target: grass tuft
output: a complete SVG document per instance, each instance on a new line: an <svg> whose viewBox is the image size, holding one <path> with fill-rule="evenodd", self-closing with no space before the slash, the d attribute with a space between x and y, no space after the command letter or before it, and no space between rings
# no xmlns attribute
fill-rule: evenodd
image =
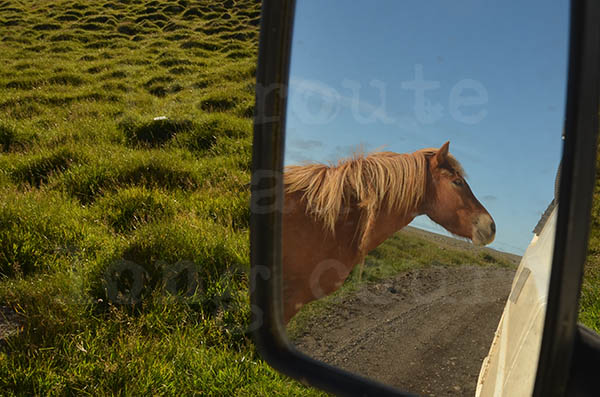
<svg viewBox="0 0 600 397"><path fill-rule="evenodd" d="M159 62L159 65L165 67L170 67L180 65L190 65L193 63L192 62L186 59L173 58L169 58L163 60Z"/></svg>
<svg viewBox="0 0 600 397"><path fill-rule="evenodd" d="M231 178L223 168L231 165L213 161L199 162L193 160L190 156L179 150L169 151L160 150L124 151L114 148L110 148L103 158L76 167L72 167L57 180L55 187L60 189L84 203L91 203L104 194L128 186L136 186L151 189L161 189L173 191L180 190L186 191L196 189L202 185L209 186L223 183L222 178L227 177Z"/></svg>
<svg viewBox="0 0 600 397"><path fill-rule="evenodd" d="M133 187L120 190L114 194L110 194L104 197L95 205L103 221L116 232L121 233L131 232L148 223L153 222L157 222L166 217L174 216L175 212L175 206L173 201L166 195L158 190L148 190L144 188Z"/></svg>
<svg viewBox="0 0 600 397"><path fill-rule="evenodd" d="M249 120L240 118L224 113L212 113L201 116L194 120L193 127L188 129L185 133L179 134L175 139L177 146L188 149L193 152L204 153L208 150L214 149L220 138L231 138L235 140L250 136L252 126ZM216 154L223 154L223 152L215 151Z"/></svg>
<svg viewBox="0 0 600 397"><path fill-rule="evenodd" d="M204 13L199 9L197 8L190 8L183 13L183 18L187 20L193 20L203 16Z"/></svg>
<svg viewBox="0 0 600 397"><path fill-rule="evenodd" d="M217 196L213 193L209 191L202 191L194 194L189 198L190 205L190 209L200 216L206 217L223 226L237 230L243 230L249 227L250 212L248 207L249 195L248 191L237 193L232 192L224 195Z"/></svg>
<svg viewBox="0 0 600 397"><path fill-rule="evenodd" d="M130 22L125 22L120 24L116 27L117 32L130 36L134 36L142 32L138 25L135 24Z"/></svg>
<svg viewBox="0 0 600 397"><path fill-rule="evenodd" d="M160 119L148 121L149 122L136 121L132 119L127 119L120 123L119 127L125 134L128 142L133 145L139 145L153 147L164 145L179 133L192 130L194 126L190 120L182 120Z"/></svg>
<svg viewBox="0 0 600 397"><path fill-rule="evenodd" d="M106 27L102 24L94 23L80 23L82 24L78 24L77 27L83 30L88 31L99 31L105 28Z"/></svg>
<svg viewBox="0 0 600 397"><path fill-rule="evenodd" d="M80 152L74 150L68 147L62 147L48 153L41 153L37 155L21 156L15 157L12 167L9 172L13 180L18 183L25 183L35 187L40 187L40 185L47 183L49 178L55 174L64 172L70 167L75 164L80 164L84 159Z"/></svg>
<svg viewBox="0 0 600 397"><path fill-rule="evenodd" d="M32 29L39 31L44 31L57 30L61 29L61 26L57 24L48 23L44 23L42 24L38 24L33 26Z"/></svg>
<svg viewBox="0 0 600 397"><path fill-rule="evenodd" d="M136 23L140 23L146 21L151 21L155 22L160 21L164 22L169 21L169 17L168 17L161 13L155 13L157 12L148 14L138 17L135 21Z"/></svg>
<svg viewBox="0 0 600 397"><path fill-rule="evenodd" d="M232 92L223 90L219 91L214 91L204 96L200 101L199 106L201 110L212 112L222 112L234 109L243 101L242 97L239 95L232 95L231 96Z"/></svg>
<svg viewBox="0 0 600 397"><path fill-rule="evenodd" d="M188 40L179 46L183 49L201 49L209 51L216 51L220 49L220 45L217 43L209 42L194 40Z"/></svg>
<svg viewBox="0 0 600 397"><path fill-rule="evenodd" d="M19 151L23 150L29 146L36 137L32 134L28 135L21 132L11 125L0 122L0 150L3 152Z"/></svg>
<svg viewBox="0 0 600 397"><path fill-rule="evenodd" d="M89 255L101 246L96 243L102 240L102 231L92 225L81 222L84 216L82 209L75 203L60 195L34 191L23 193L15 193L3 192L0 207L0 277L22 277L38 272L58 271L62 267L69 267L69 263L76 263L82 255Z"/></svg>
<svg viewBox="0 0 600 397"><path fill-rule="evenodd" d="M86 80L81 77L77 75L71 74L58 74L60 75L55 75L48 79L48 83L50 84L63 85L80 86L86 83Z"/></svg>
<svg viewBox="0 0 600 397"><path fill-rule="evenodd" d="M232 270L238 277L248 269L248 263L246 257L247 251L244 234L236 233L208 220L188 215L184 217L178 217L160 224L150 223L137 230L128 244L107 258L104 264L98 271L101 275L98 279L102 283L92 287L92 294L115 304L138 304L146 300L155 292L170 294L179 292L192 296L200 289L206 289L208 280L219 279L221 275ZM206 297L200 297L200 304L211 300ZM208 311L216 308L207 306Z"/></svg>

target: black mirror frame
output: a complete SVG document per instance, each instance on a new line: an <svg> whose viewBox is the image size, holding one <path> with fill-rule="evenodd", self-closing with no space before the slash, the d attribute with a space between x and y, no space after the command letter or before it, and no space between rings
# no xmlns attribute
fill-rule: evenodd
<svg viewBox="0 0 600 397"><path fill-rule="evenodd" d="M577 337L578 305L589 234L589 224L595 180L600 86L600 2L592 0L571 0L571 7L567 98L565 118L565 139L563 151L559 192L559 202L553 259L543 335L533 395L537 397L562 396L566 394Z"/></svg>
<svg viewBox="0 0 600 397"><path fill-rule="evenodd" d="M282 178L287 96L295 0L263 0L256 91L251 192L250 245L252 273L251 280L252 330L255 343L260 354L275 369L304 383L338 395L359 396L411 396L409 394L317 361L297 351L287 338L282 319L281 272L281 215L283 192ZM594 184L600 86L600 2L593 0L571 0L570 39L565 134L559 194L559 205L552 270L543 337L533 396L563 396L567 388L576 339L578 303L586 254L592 198Z"/></svg>

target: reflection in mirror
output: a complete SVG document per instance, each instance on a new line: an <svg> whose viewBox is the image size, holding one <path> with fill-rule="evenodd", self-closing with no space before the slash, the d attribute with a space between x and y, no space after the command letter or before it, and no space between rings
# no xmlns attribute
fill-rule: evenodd
<svg viewBox="0 0 600 397"><path fill-rule="evenodd" d="M289 337L300 351L320 360L415 393L429 395L486 393L511 377L499 369L515 366L529 372L532 387L539 342L529 330L542 327L547 284L550 270L556 209L555 186L561 151L567 76L568 2L493 3L489 2L404 1L354 2L297 1L286 130L285 170L285 200L283 218L283 307ZM493 339L516 341L512 350L503 342L490 349ZM530 359L523 361L524 350Z"/></svg>

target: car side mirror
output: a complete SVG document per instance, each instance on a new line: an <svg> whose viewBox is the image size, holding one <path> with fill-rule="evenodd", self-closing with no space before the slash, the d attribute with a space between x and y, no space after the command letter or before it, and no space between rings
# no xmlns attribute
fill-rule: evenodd
<svg viewBox="0 0 600 397"><path fill-rule="evenodd" d="M600 362L600 344L598 335L577 324L578 302L587 248L588 231L595 177L600 78L600 5L592 1L572 1L569 19L563 15L568 57L565 53L565 83L564 102L553 112L564 112L564 125L554 125L560 130L564 130L562 152L557 158L560 163L560 183L556 187L558 207L549 207L548 222L540 224L533 241L542 242L524 254L524 260L540 251L549 258L543 283L544 308L534 354L533 364L519 367L519 354L511 364L521 371L520 381L530 383L531 396L588 395L599 387L594 375L583 362ZM290 97L290 67L293 55L294 18L297 1L279 1L263 0L257 79L251 191L251 274L252 330L259 353L274 368L302 382L339 395L405 396L410 395L391 386L323 362L300 352L290 339L285 326L306 301L293 300L285 290L291 272L284 270L284 218L292 201L286 198L286 186L290 183L284 172L287 159L293 157L285 143L295 133L290 128L289 107L294 99ZM447 185L452 189L465 189L462 169L452 156L454 146L441 141L434 150L423 152L422 160L429 170L440 168L439 175L452 176ZM475 243L488 243L500 233L491 217L487 218L479 207L472 233L462 231L450 221L428 207L427 216L456 235L461 233ZM486 390L503 390L501 382L519 382L518 377L510 377L504 361L495 356L493 346L479 376L480 381L494 379L492 386L478 385L478 395L498 395ZM456 116L460 104L481 104L482 96L493 98L492 93L469 80L455 95L456 102L444 106L465 124L473 123L481 114L476 111ZM521 263L514 278L506 306L515 305L533 278L534 267ZM320 102L315 105L322 122L332 113L319 113L319 109L331 109L328 99L335 98L336 92L304 83L304 93L320 93ZM322 275L332 270L333 278L341 269L336 263L321 260L324 266L308 301L326 295ZM324 213L331 201L304 188L304 199L324 203L313 216ZM308 169L300 169L294 184L314 187L314 179L307 181ZM523 8L515 3L514 14L527 18L536 14L536 7ZM505 308L503 321L498 328L497 339L505 343L520 343L509 339L509 331L498 337L507 322ZM375 118L392 119L390 115L369 107L366 112ZM422 116L421 124L427 124L435 114L435 103ZM320 249L317 239L304 247L306 256ZM394 15L408 5L395 3L387 12ZM485 29L483 23L469 28L472 36ZM353 208L341 201L340 210L351 214ZM347 100L350 108L360 109L361 103ZM350 81L345 85L350 91L361 88ZM301 232L315 238L314 231L302 227ZM362 141L377 141L377 135L372 133ZM424 30L429 13L420 14ZM312 175L329 172L324 169L311 169ZM523 36L505 36L506 40L527 39ZM381 191L383 196L391 188L387 185ZM415 73L423 73L423 66L415 68ZM524 22L515 20L515 25L528 26ZM361 272L357 271L351 276L361 278ZM372 178L378 177L375 171L369 171ZM539 119L542 115L530 115L531 119ZM339 9L341 18L349 17ZM457 33L457 42L465 37ZM379 155L386 161L391 155ZM337 279L330 282L339 288ZM525 310L525 321L531 313ZM346 33L337 31L340 38ZM298 1L298 8L306 3ZM325 176L318 183L326 183ZM488 251L481 251L482 259Z"/></svg>

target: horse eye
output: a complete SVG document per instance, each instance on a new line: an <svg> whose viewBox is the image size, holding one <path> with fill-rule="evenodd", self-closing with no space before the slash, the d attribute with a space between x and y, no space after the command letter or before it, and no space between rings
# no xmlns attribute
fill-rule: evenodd
<svg viewBox="0 0 600 397"><path fill-rule="evenodd" d="M460 179L456 179L451 182L457 186L463 186L463 181Z"/></svg>

